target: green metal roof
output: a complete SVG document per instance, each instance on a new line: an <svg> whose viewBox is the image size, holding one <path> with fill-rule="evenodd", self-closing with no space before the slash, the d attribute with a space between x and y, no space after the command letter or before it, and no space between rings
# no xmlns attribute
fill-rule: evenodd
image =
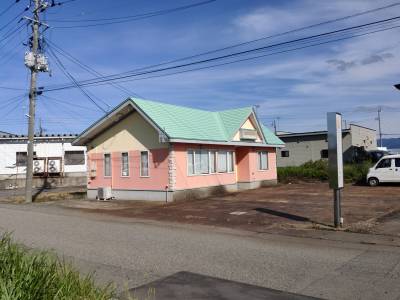
<svg viewBox="0 0 400 300"><path fill-rule="evenodd" d="M261 126L262 128L265 139L267 142L267 144L278 145L284 145L285 143L272 132L272 131L262 124Z"/></svg>
<svg viewBox="0 0 400 300"><path fill-rule="evenodd" d="M207 141L226 142L231 141L234 135L251 114L253 111L252 107L247 107L217 112L213 112L197 109L157 102L135 98L129 99L149 118L172 139L201 140ZM284 143L266 127L262 125L262 130L267 144L276 145L283 145Z"/></svg>

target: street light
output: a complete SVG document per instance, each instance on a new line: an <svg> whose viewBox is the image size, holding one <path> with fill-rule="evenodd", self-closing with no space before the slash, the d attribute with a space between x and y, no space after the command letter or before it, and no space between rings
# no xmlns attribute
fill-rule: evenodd
<svg viewBox="0 0 400 300"><path fill-rule="evenodd" d="M393 86L395 87L395 88L399 90L400 90L400 83Z"/></svg>

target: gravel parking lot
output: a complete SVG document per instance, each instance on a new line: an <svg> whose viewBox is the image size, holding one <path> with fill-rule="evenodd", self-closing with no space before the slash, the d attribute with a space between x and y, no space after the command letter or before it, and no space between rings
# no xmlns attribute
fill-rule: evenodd
<svg viewBox="0 0 400 300"><path fill-rule="evenodd" d="M329 188L327 183L317 182L313 183L301 183L281 185L240 192L218 197L192 201L168 203L157 203L126 201L97 202L93 201L80 202L76 201L68 201L61 204L67 207L85 211L131 218L141 218L162 221L219 226L261 232L279 232L283 230L324 228L328 229L332 228L332 192ZM400 218L397 213L400 212L400 186L382 186L374 187L346 185L343 195L342 211L345 223L344 229L351 231L365 233L386 233L378 230L385 230L385 226L381 226L383 221ZM391 234L398 231L391 229Z"/></svg>

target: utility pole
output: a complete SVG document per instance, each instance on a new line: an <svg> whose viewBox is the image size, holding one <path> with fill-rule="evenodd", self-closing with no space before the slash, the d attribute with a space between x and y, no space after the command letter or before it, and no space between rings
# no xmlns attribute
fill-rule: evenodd
<svg viewBox="0 0 400 300"><path fill-rule="evenodd" d="M378 116L377 120L378 120L379 133L380 147L384 146L383 145L382 138L381 123L381 115L382 109L380 106L378 109Z"/></svg>
<svg viewBox="0 0 400 300"><path fill-rule="evenodd" d="M29 104L28 127L28 134L27 157L26 175L25 198L25 202L32 203L32 192L33 170L34 139L35 120L36 94L36 87L38 70L37 69L37 58L39 43L39 26L40 22L39 15L40 4L40 0L34 0L35 5L33 18L32 25L32 44L31 51L33 55L34 59L34 64L31 70L31 75L29 97Z"/></svg>
<svg viewBox="0 0 400 300"><path fill-rule="evenodd" d="M42 3L42 0L34 0L33 18L23 17L30 22L32 27L32 36L30 40L30 51L25 56L25 65L29 68L31 72L29 96L28 132L27 155L26 175L25 196L25 202L29 203L32 202L32 192L33 170L34 139L35 131L35 115L37 88L36 89L38 72L48 72L48 64L46 58L42 52L42 48L40 44L40 36L39 29L41 25L49 26L40 22L40 13L44 11L50 5L47 3ZM55 6L53 2L51 6Z"/></svg>
<svg viewBox="0 0 400 300"><path fill-rule="evenodd" d="M276 135L277 131L277 126L275 118L273 121L274 132Z"/></svg>

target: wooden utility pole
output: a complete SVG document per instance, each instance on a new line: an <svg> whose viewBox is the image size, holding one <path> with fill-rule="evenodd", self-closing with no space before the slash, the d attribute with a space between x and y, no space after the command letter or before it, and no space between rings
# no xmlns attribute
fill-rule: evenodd
<svg viewBox="0 0 400 300"><path fill-rule="evenodd" d="M27 156L26 174L25 197L25 202L29 203L32 202L32 193L33 171L34 138L35 124L35 111L37 90L36 88L38 71L38 59L39 37L39 30L40 22L39 15L41 4L41 0L34 0L35 5L32 24L32 42L31 51L33 55L34 59L34 64L31 68L31 75L29 97L29 104L28 127L28 133Z"/></svg>

